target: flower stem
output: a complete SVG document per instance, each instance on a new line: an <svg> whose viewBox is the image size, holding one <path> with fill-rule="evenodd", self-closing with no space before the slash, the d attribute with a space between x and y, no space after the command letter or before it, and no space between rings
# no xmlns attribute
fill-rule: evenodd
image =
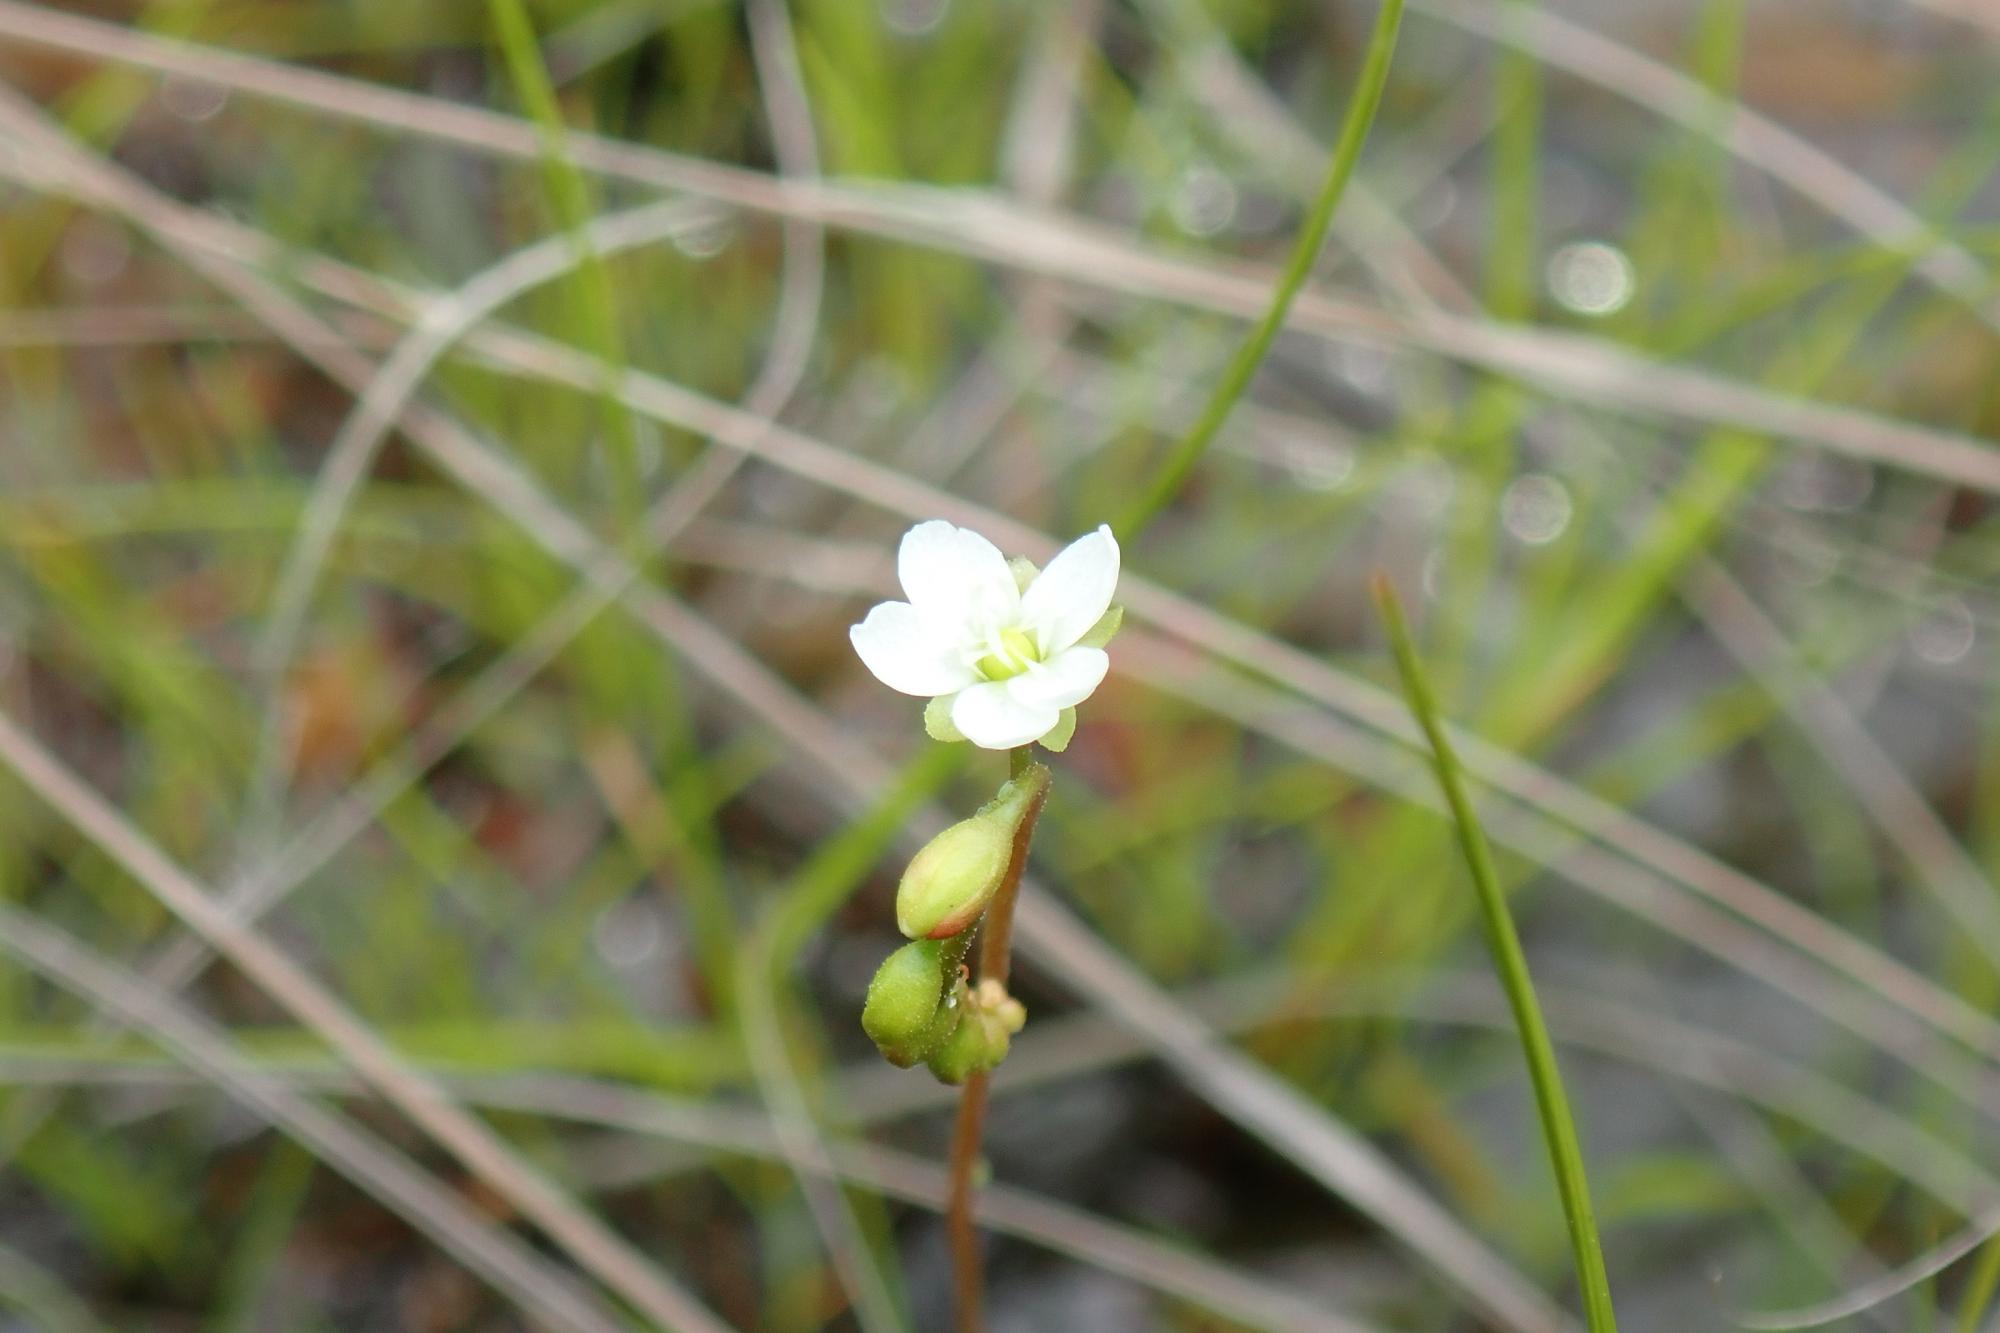
<svg viewBox="0 0 2000 1333"><path fill-rule="evenodd" d="M989 1089L989 1072L982 1071L969 1075L962 1089L950 1153L947 1228L953 1263L954 1295L959 1333L983 1333L985 1326L983 1299L983 1265L972 1209ZM979 944L978 979L992 978L1004 986L1010 972L1012 927L1015 904L1038 817L1046 800L1047 787L1045 783L1018 823L1009 861L1000 887L985 914ZM1010 775L1017 778L1025 774L1034 761L1029 745L1010 751Z"/></svg>

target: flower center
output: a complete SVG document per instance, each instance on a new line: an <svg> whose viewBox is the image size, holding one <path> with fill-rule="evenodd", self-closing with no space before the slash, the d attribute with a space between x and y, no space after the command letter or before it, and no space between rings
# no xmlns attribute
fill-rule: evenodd
<svg viewBox="0 0 2000 1333"><path fill-rule="evenodd" d="M1000 681L1019 675L1041 660L1041 654L1032 636L1022 629L1009 627L1001 630L988 640L989 652L976 661L976 668L987 681Z"/></svg>

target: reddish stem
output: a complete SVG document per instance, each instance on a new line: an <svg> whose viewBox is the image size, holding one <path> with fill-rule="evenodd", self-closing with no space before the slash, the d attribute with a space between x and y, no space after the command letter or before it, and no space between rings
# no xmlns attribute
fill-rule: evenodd
<svg viewBox="0 0 2000 1333"><path fill-rule="evenodd" d="M947 1228L953 1262L954 1295L959 1333L985 1333L983 1263L973 1216L976 1170L979 1159L989 1093L990 1074L982 1070L968 1077L962 1091L954 1129L949 1166L950 1186L947 1203ZM1047 783L1043 783L1016 827L1009 863L1000 887L985 914L979 948L978 980L994 979L1004 986L1010 974L1012 929L1015 904L1037 820L1046 801ZM1012 751L1013 776L1022 777L1031 763L1028 746Z"/></svg>

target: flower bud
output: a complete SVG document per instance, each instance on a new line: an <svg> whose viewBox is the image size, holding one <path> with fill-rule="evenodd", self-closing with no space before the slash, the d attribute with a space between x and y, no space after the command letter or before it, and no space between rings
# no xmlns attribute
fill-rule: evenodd
<svg viewBox="0 0 2000 1333"><path fill-rule="evenodd" d="M981 981L972 993L974 1007L987 1015L1007 1034L1019 1033L1026 1023L1026 1008L1010 995L999 981L988 978Z"/></svg>
<svg viewBox="0 0 2000 1333"><path fill-rule="evenodd" d="M1023 818L1044 796L1049 780L1048 769L1038 764L1001 787L995 798L975 814L938 834L910 862L899 885L896 904L898 927L911 939L941 939L960 934L973 924L1000 888L1012 856L1016 833Z"/></svg>
<svg viewBox="0 0 2000 1333"><path fill-rule="evenodd" d="M1007 1030L987 1015L970 1006L960 1005L965 1011L955 1028L927 1057L926 1063L938 1080L947 1084L960 1084L972 1074L993 1069L1003 1060L1009 1050L1010 1040Z"/></svg>
<svg viewBox="0 0 2000 1333"><path fill-rule="evenodd" d="M961 1005L945 1003L948 982L956 983L956 967L948 965L939 942L922 939L899 948L883 962L869 986L862 1014L862 1026L886 1059L900 1067L911 1067L932 1052L957 1024Z"/></svg>
<svg viewBox="0 0 2000 1333"><path fill-rule="evenodd" d="M1025 1022L1026 1011L996 980L986 979L976 987L961 989L955 998L960 1002L954 1008L961 1012L956 1025L927 1056L926 1062L937 1079L948 1084L962 1083L970 1074L995 1069L1009 1053L1011 1035L1021 1030Z"/></svg>

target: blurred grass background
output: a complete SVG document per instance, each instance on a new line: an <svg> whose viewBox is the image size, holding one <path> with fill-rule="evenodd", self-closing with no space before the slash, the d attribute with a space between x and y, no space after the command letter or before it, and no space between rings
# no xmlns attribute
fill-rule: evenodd
<svg viewBox="0 0 2000 1333"><path fill-rule="evenodd" d="M856 1024L909 838L989 794L1002 763L924 742L914 705L869 681L845 642L911 520L945 515L1038 558L1140 495L1267 300L1353 86L1372 9L1256 0L555 0L0 4L0 1320L23 1329L942 1328L949 1316L939 1204L951 1092L877 1061ZM1492 833L1575 1102L1624 1328L1705 1331L1877 1283L1887 1298L1825 1327L1973 1331L1989 1325L2000 1201L2000 724L1993 692L2000 19L1978 0L1418 1L1334 236L1258 380L1174 505L1126 552L1129 629L1058 773L1023 909L1016 984L1033 1017L997 1082L990 1136L993 1315L999 1329L1566 1329L1578 1326L1563 1227L1516 1044L1365 588L1378 566L1405 587Z"/></svg>

